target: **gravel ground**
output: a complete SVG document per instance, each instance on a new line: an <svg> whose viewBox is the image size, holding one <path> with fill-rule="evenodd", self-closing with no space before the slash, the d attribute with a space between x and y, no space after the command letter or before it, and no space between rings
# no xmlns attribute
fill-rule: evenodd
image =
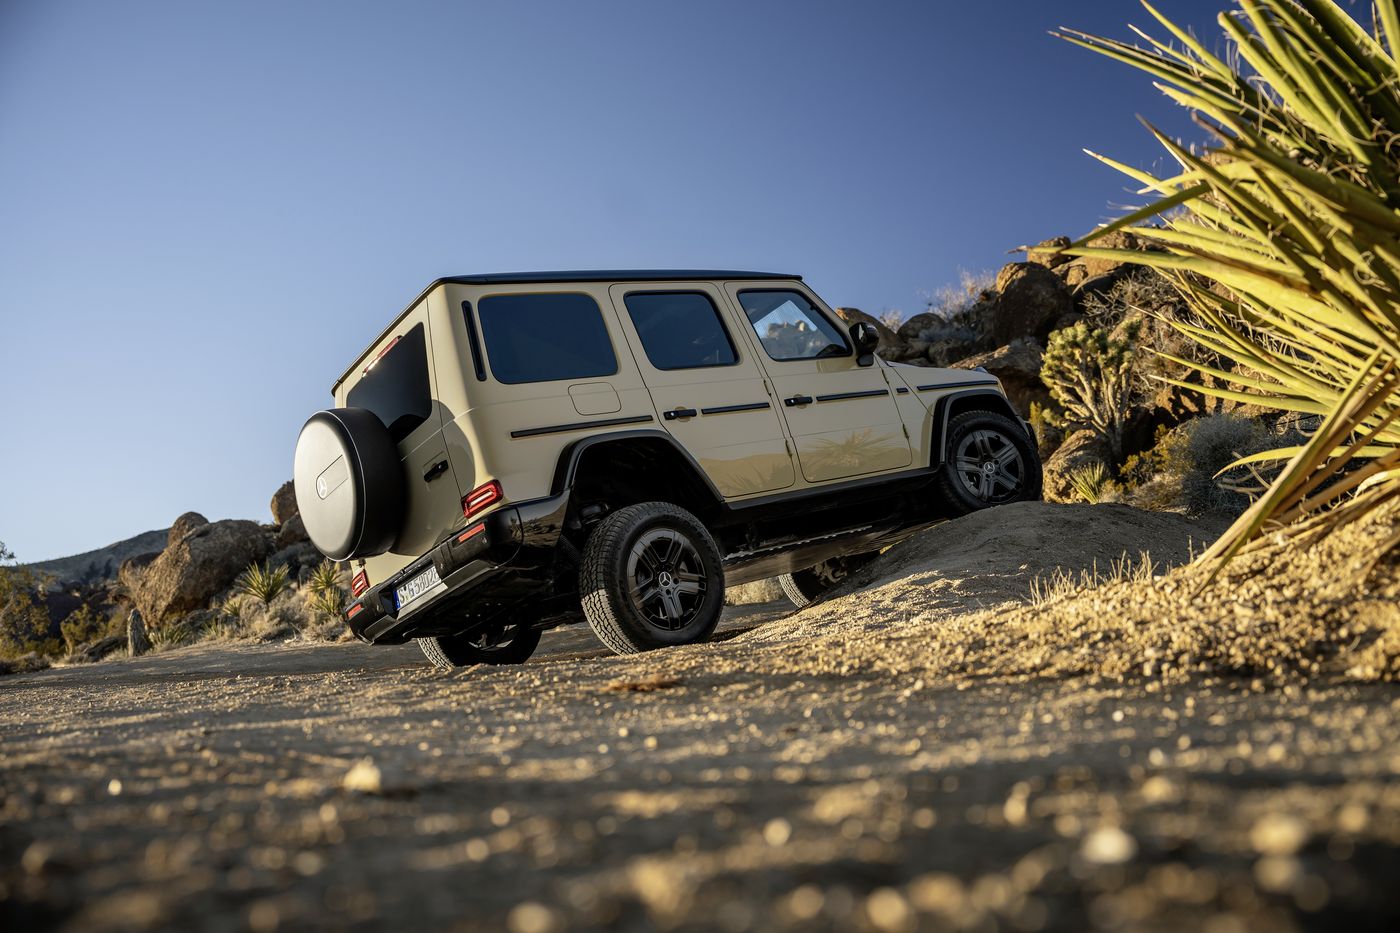
<svg viewBox="0 0 1400 933"><path fill-rule="evenodd" d="M566 929L1182 929L1229 931L1397 927L1400 909L1400 686L1352 683L1329 671L1286 683L1204 674L1171 680L1003 670L988 676L942 661L951 637L962 646L972 618L1015 619L1035 572L1091 566L1129 537L1181 552L1201 528L1179 520L1139 532L1130 511L1040 506L944 537L984 549L976 568L938 559L941 537L901 545L864 583L863 610L843 596L795 614L777 605L731 609L722 635L710 644L622 659L606 655L584 630L549 632L536 659L523 667L443 673L430 669L413 647L216 645L4 678L0 691L0 924L6 929L502 928L527 933ZM1048 539L1083 518L1097 530L1080 549ZM902 614L890 601L916 584L923 601ZM1022 544L1000 549L1004 529Z"/></svg>

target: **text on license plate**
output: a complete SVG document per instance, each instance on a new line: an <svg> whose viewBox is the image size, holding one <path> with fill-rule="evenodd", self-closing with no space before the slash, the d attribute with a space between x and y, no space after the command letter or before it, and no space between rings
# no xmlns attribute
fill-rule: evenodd
<svg viewBox="0 0 1400 933"><path fill-rule="evenodd" d="M428 569L414 577L396 589L396 608L400 609L422 596L441 584L440 578L435 566L430 566Z"/></svg>

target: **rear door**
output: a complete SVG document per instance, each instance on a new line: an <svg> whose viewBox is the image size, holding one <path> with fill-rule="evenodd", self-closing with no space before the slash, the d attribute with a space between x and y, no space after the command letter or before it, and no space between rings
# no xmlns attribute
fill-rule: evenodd
<svg viewBox="0 0 1400 933"><path fill-rule="evenodd" d="M732 334L721 311L725 300L713 282L664 284L617 284L609 289L612 302L665 429L692 455L724 497L739 497L786 488L795 482L795 470L779 417L762 371L748 343Z"/></svg>
<svg viewBox="0 0 1400 933"><path fill-rule="evenodd" d="M376 577L383 577L429 550L449 532L461 516L461 494L449 462L442 429L442 411L437 399L436 382L431 351L432 342L426 306L421 304L399 322L360 371L358 380L349 386L344 405L372 410L398 445L404 472L406 506L399 538L392 552L398 559L377 558Z"/></svg>
<svg viewBox="0 0 1400 933"><path fill-rule="evenodd" d="M746 338L763 357L763 363L796 447L797 456L804 479L814 483L853 478L907 467L913 462L910 443L881 365L859 366L845 330L797 286L753 287L727 282L726 289L750 325Z"/></svg>

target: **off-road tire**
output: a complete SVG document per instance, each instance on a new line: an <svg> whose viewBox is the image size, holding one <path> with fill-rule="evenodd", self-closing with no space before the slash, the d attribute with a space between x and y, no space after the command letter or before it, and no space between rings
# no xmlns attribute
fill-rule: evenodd
<svg viewBox="0 0 1400 933"><path fill-rule="evenodd" d="M936 481L937 490L949 514L955 517L994 506L1020 501L1034 501L1041 499L1043 483L1042 468L1036 442L1021 424L1000 413L984 410L962 412L952 419L947 428L943 461L937 470ZM1013 489L1001 489L1005 481L999 474L991 496L979 496L970 487L971 479L965 480L959 464L959 454L965 443L979 435L995 438L996 452L1013 449L1020 469Z"/></svg>
<svg viewBox="0 0 1400 933"><path fill-rule="evenodd" d="M540 641L541 630L522 624L507 645L485 649L471 643L469 635L426 637L415 639L426 658L438 669L451 669L481 664L495 665L522 664L532 656Z"/></svg>
<svg viewBox="0 0 1400 933"><path fill-rule="evenodd" d="M840 579L833 582L824 579L819 566L780 575L777 579L785 595L795 608L801 609L816 601L840 583L843 579L878 557L878 552L865 554L858 554L832 559L840 564Z"/></svg>
<svg viewBox="0 0 1400 933"><path fill-rule="evenodd" d="M703 641L715 631L723 608L724 578L720 552L708 530L692 513L666 502L647 502L622 508L603 519L592 531L584 545L579 575L579 588L583 612L595 634L614 653L622 655ZM666 630L642 613L632 598L632 580L628 571L629 558L649 533L659 531L676 533L688 543L703 570L703 590L692 611L675 630Z"/></svg>

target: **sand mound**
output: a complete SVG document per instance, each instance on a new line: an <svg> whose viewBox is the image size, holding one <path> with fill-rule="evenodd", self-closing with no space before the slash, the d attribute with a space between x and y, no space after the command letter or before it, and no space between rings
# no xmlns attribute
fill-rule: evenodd
<svg viewBox="0 0 1400 933"><path fill-rule="evenodd" d="M1176 514L1146 512L1122 505L1057 504L1030 501L982 511L922 532L894 547L851 578L822 603L782 621L766 625L746 637L768 641L833 634L833 629L884 629L893 624L937 616L972 613L1011 601L1026 602L1037 579L1045 583L1057 574L1109 573L1116 561L1137 561L1146 552L1161 570L1184 563L1207 546L1225 526L1221 520L1195 521Z"/></svg>
<svg viewBox="0 0 1400 933"><path fill-rule="evenodd" d="M892 549L824 601L740 637L751 649L789 656L782 664L795 670L848 674L862 671L928 675L940 679L1079 677L1178 681L1197 676L1227 675L1268 681L1293 680L1324 672L1357 680L1400 680L1400 553L1376 561L1381 544L1392 539L1400 525L1400 506L1301 548L1282 541L1234 561L1212 582L1201 567L1183 566L1162 574L1162 566L1182 563L1217 535L1220 527L1124 507L1027 503L981 512L922 533ZM1148 551L1160 573L1072 588L1039 602L1029 599L1033 581L1061 571L1106 570L1121 555Z"/></svg>

